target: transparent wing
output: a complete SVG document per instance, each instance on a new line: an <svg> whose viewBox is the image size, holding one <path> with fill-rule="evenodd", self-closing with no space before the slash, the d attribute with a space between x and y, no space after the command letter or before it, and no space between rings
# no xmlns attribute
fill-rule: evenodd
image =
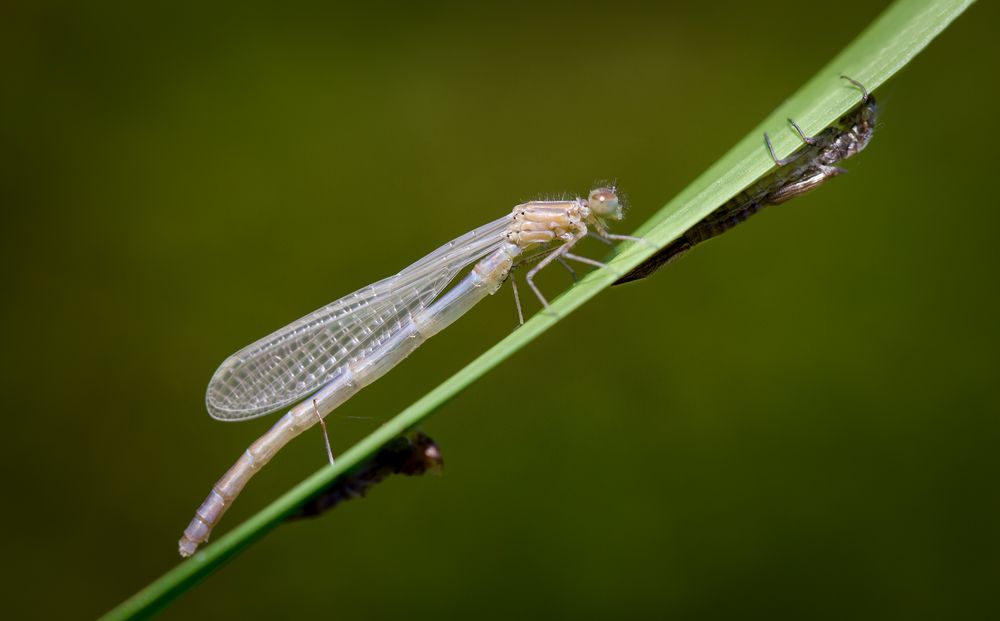
<svg viewBox="0 0 1000 621"><path fill-rule="evenodd" d="M507 215L454 239L395 275L365 287L311 313L242 349L225 360L213 375L206 392L206 404L211 417L226 420L238 420L258 417L284 408L301 400L332 379L342 365L368 355L401 329L412 315L431 303L461 269L495 250L503 243L505 229L511 218Z"/></svg>

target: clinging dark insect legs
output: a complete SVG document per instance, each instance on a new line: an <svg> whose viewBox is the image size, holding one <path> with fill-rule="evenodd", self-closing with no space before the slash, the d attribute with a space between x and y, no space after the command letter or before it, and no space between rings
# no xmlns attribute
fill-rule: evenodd
<svg viewBox="0 0 1000 621"><path fill-rule="evenodd" d="M797 123L793 119L789 118L788 121L798 134L802 140L804 142L809 145L814 145L818 142L816 138L807 136Z"/></svg>
<svg viewBox="0 0 1000 621"><path fill-rule="evenodd" d="M777 158L772 145L769 135L765 131L764 136L765 143L772 160L779 166L784 166L790 163L796 159L794 152L789 157L781 159ZM813 137L807 136L801 128L793 119L789 118L788 121L797 133L803 142L811 146L817 144L817 140Z"/></svg>
<svg viewBox="0 0 1000 621"><path fill-rule="evenodd" d="M862 99L863 102L867 102L870 96L868 91L865 86L858 81L845 75L840 75L841 78L848 81L860 90L863 96Z"/></svg>
<svg viewBox="0 0 1000 621"><path fill-rule="evenodd" d="M765 144L770 156L777 166L782 166L786 165L794 160L794 157L790 156L787 158L781 159L777 158L772 145L771 141L767 132L764 132L764 136Z"/></svg>

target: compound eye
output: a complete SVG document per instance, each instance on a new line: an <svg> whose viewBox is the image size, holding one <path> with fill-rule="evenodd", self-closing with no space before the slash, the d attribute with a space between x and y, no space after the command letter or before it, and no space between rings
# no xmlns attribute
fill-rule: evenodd
<svg viewBox="0 0 1000 621"><path fill-rule="evenodd" d="M588 197L588 205L593 212L601 217L619 220L623 217L622 207L617 194L613 188L602 187L592 190Z"/></svg>

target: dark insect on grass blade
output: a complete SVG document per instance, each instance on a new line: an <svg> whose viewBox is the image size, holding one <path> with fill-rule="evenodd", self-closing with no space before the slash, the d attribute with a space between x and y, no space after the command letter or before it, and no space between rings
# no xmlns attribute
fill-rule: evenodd
<svg viewBox="0 0 1000 621"><path fill-rule="evenodd" d="M369 460L344 477L336 481L309 502L303 505L298 512L290 516L287 520L295 520L319 516L347 500L365 496L369 489L391 475L396 474L411 476L418 476L428 472L439 472L443 466L443 459L440 449L430 437L418 430L411 437L400 436L386 445Z"/></svg>
<svg viewBox="0 0 1000 621"><path fill-rule="evenodd" d="M850 112L815 136L806 136L795 122L789 119L791 125L803 141L803 145L787 158L779 159L775 156L768 134L764 134L765 145L776 165L774 170L728 201L644 262L616 281L615 286L648 277L698 244L721 234L746 220L765 206L779 204L805 193L818 186L830 178L847 171L835 165L863 150L873 136L877 115L877 107L875 99L862 84L846 76L841 76L862 91L862 101Z"/></svg>

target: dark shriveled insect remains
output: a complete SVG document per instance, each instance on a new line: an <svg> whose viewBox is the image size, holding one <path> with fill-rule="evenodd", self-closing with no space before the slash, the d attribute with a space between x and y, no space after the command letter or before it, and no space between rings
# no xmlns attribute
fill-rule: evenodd
<svg viewBox="0 0 1000 621"><path fill-rule="evenodd" d="M848 171L835 165L863 150L872 137L877 117L876 100L861 83L841 75L862 92L862 101L850 112L815 136L808 137L792 119L788 121L803 141L804 145L785 159L776 159L768 134L764 134L765 145L776 165L774 170L728 201L644 262L616 281L615 286L648 277L699 243L721 234L746 220L765 206L779 204L805 193L831 178Z"/></svg>
<svg viewBox="0 0 1000 621"><path fill-rule="evenodd" d="M288 517L289 521L318 516L332 509L343 501L365 496L369 489L391 475L398 474L409 476L418 476L428 472L439 472L443 466L443 459L439 448L429 436L420 432L415 432L412 437L401 436L396 438L383 447L376 455L343 478L333 483L319 495L300 508L298 512Z"/></svg>

